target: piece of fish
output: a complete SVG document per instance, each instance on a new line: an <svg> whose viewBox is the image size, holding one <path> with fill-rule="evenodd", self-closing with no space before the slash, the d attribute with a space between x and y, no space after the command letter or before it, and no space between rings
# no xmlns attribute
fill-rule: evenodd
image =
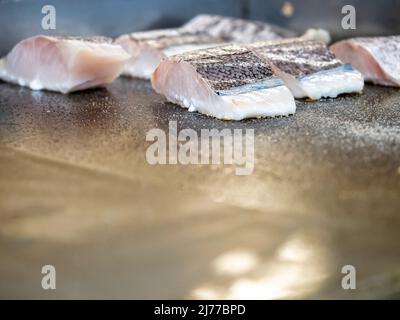
<svg viewBox="0 0 400 320"><path fill-rule="evenodd" d="M257 41L262 41L294 37L298 36L298 34L289 30L264 22L247 20L238 18L228 17L216 15L201 14L196 16L185 24L183 25L183 29L190 32L206 32L211 36L221 39L226 42L245 43L249 43Z"/></svg>
<svg viewBox="0 0 400 320"><path fill-rule="evenodd" d="M207 48L225 44L232 42L239 43L249 43L261 40L271 40L297 36L296 33L277 27L267 23L214 15L199 15L194 18L179 28L136 32L120 36L116 39L116 43L120 44L132 57L126 66L123 74L128 76L149 79L152 73L163 58L193 50ZM322 39L329 42L329 33L323 30L308 30L304 36L308 39Z"/></svg>
<svg viewBox="0 0 400 320"><path fill-rule="evenodd" d="M149 79L151 75L162 59L169 56L192 50L216 46L222 43L222 39L216 38L204 32L198 32L188 31L182 28L169 29L155 30L140 32L136 32L120 36L114 42L120 45L132 56L123 69L123 75L145 79Z"/></svg>
<svg viewBox="0 0 400 320"><path fill-rule="evenodd" d="M10 82L29 87L34 90L39 90L43 89L65 93L104 85L109 83L119 76L123 69L124 65L130 57L120 46L112 43L112 39L103 37L82 38L78 37L57 37L40 35L25 39L18 43L4 59L0 60L0 79Z"/></svg>
<svg viewBox="0 0 400 320"><path fill-rule="evenodd" d="M245 46L237 45L225 46L193 51L181 55L177 55L163 60L152 75L152 85L156 92L164 95L168 100L192 111L197 111L207 115L226 120L240 120L246 118L284 116L294 113L296 109L294 98L289 90L273 72L269 63L261 59Z"/></svg>
<svg viewBox="0 0 400 320"><path fill-rule="evenodd" d="M330 43L330 36L329 32L323 29L310 28L302 35L287 29L276 26L265 22L248 20L238 18L226 17L217 15L201 14L192 19L183 26L185 30L193 32L202 32L206 31L208 34L217 38L222 38L225 42L244 43L250 43L260 41L278 40L279 39L299 37L305 40L317 40L326 43Z"/></svg>
<svg viewBox="0 0 400 320"><path fill-rule="evenodd" d="M333 55L324 43L315 41L309 41L301 39L286 39L282 40L269 42L260 42L249 45L249 48L262 59L270 63L275 74L281 78L296 98L309 98L315 100L325 97L330 97L334 98L341 94L350 93L358 93L362 91L364 84L362 75L349 64L344 64Z"/></svg>
<svg viewBox="0 0 400 320"><path fill-rule="evenodd" d="M346 63L350 63L358 70L362 73L366 81L385 86L400 86L400 36L389 36L385 37L369 37L349 39L335 43L330 48L339 59Z"/></svg>

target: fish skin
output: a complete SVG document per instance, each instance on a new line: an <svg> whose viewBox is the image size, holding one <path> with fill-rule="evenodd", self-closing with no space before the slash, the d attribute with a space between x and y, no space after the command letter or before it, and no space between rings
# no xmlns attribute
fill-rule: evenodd
<svg viewBox="0 0 400 320"><path fill-rule="evenodd" d="M67 35L63 35L59 36L51 36L59 40L66 40L79 41L96 44L110 44L110 46L113 42L113 40L111 37L101 36L76 36Z"/></svg>
<svg viewBox="0 0 400 320"><path fill-rule="evenodd" d="M330 47L337 57L344 62L352 63L364 76L366 81L371 82L375 84L389 86L400 86L400 35L393 35L395 36L377 37L362 37L349 39L337 42Z"/></svg>
<svg viewBox="0 0 400 320"><path fill-rule="evenodd" d="M250 42L271 40L298 36L298 34L289 30L264 22L223 16L218 15L200 14L195 17L183 25L183 29L193 32L198 32L205 31L209 34L217 38L222 38L225 42L246 43L250 43Z"/></svg>
<svg viewBox="0 0 400 320"><path fill-rule="evenodd" d="M269 63L260 59L249 49L245 46L235 45L218 47L202 50L198 50L175 56L176 59L190 63L215 92L219 92L262 81L276 79Z"/></svg>
<svg viewBox="0 0 400 320"><path fill-rule="evenodd" d="M212 36L205 32L191 32L187 30L180 28L173 28L169 29L152 30L141 32L136 32L128 34L129 39L139 45L144 44L151 46L157 49L164 49L173 46L198 43L207 43L222 42L222 40L217 37Z"/></svg>
<svg viewBox="0 0 400 320"><path fill-rule="evenodd" d="M105 37L99 37L49 36L39 35L25 39L18 43L0 63L0 79L10 82L29 87L34 90L39 90L43 89L65 93L101 86L109 83L119 76L125 63L130 57L121 47L112 43L112 39Z"/></svg>
<svg viewBox="0 0 400 320"><path fill-rule="evenodd" d="M286 39L273 42L260 42L249 45L250 49L255 52L258 56L271 62L281 70L293 76L300 77L321 71L336 68L342 65L342 63L327 47L324 43L310 40L294 39Z"/></svg>

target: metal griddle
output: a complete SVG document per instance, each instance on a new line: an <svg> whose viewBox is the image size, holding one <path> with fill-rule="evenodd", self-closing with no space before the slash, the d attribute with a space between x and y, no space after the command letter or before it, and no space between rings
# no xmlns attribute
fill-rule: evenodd
<svg viewBox="0 0 400 320"><path fill-rule="evenodd" d="M289 117L228 122L189 112L168 102L153 92L148 82L121 78L107 88L65 95L48 92L39 92L0 82L0 298L218 298L252 296L263 298L400 298L400 90L367 85L363 95L351 95L317 102L297 101L297 114ZM236 176L230 166L191 166L177 165L151 166L145 161L146 134L152 127L167 130L170 119L178 121L178 129L191 128L200 133L201 128L254 128L256 159L254 173L249 176ZM41 266L52 263L57 269L57 291L41 290ZM341 267L350 264L357 268L357 291L341 289ZM248 268L230 269L236 256L250 262Z"/></svg>

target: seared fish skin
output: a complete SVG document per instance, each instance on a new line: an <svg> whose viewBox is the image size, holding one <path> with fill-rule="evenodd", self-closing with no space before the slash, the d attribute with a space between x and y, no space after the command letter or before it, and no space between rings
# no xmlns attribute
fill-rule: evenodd
<svg viewBox="0 0 400 320"><path fill-rule="evenodd" d="M309 41L301 39L284 39L279 41L253 43L248 46L254 53L262 59L270 63L275 73L282 79L292 92L296 98L309 98L315 100L325 97L330 97L334 98L341 94L348 93L361 92L364 85L363 76L349 65L345 65L339 60L335 56L327 47L324 43L315 41Z"/></svg>
<svg viewBox="0 0 400 320"><path fill-rule="evenodd" d="M207 115L226 120L241 120L245 118L284 116L294 113L296 108L293 96L279 78L275 76L269 63L261 59L245 46L235 45L230 45L202 50L198 50L175 56L163 60L152 75L152 85L156 92L164 95L168 100L192 111L198 111Z"/></svg>
<svg viewBox="0 0 400 320"><path fill-rule="evenodd" d="M260 40L270 40L297 36L293 32L265 23L215 15L198 15L188 22L179 28L138 32L123 35L117 38L115 42L123 47L132 57L125 68L123 74L128 76L149 79L152 73L163 58L193 50L213 47L231 42L242 43L248 43Z"/></svg>
<svg viewBox="0 0 400 320"><path fill-rule="evenodd" d="M123 69L124 65L130 57L121 47L112 43L112 39L104 37L58 37L39 35L22 40L16 45L7 56L0 61L0 79L10 82L29 87L34 90L40 90L44 89L66 93L104 85L110 83L119 76Z"/></svg>
<svg viewBox="0 0 400 320"><path fill-rule="evenodd" d="M400 86L400 36L389 36L385 37L366 37L349 39L335 43L330 48L340 60L347 63L351 63L354 67L362 73L366 81L371 82L375 84L387 86Z"/></svg>

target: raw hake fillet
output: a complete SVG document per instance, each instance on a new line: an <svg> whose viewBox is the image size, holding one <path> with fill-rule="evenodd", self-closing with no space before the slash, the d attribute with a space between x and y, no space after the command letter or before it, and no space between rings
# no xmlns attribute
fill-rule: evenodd
<svg viewBox="0 0 400 320"><path fill-rule="evenodd" d="M385 37L355 38L334 43L330 48L339 59L346 63L350 63L363 74L365 81L372 82L372 83L387 86L400 86L400 36L389 36Z"/></svg>
<svg viewBox="0 0 400 320"><path fill-rule="evenodd" d="M120 45L132 56L123 69L123 75L145 79L150 79L151 75L162 59L172 55L181 53L192 50L211 47L220 44L222 40L211 36L203 32L197 32L187 31L182 28L174 29L152 30L151 31L137 32L120 36L114 42Z"/></svg>
<svg viewBox="0 0 400 320"><path fill-rule="evenodd" d="M164 95L168 100L192 111L197 111L207 115L226 120L240 120L246 118L284 116L295 113L296 108L293 96L278 77L274 75L270 65L262 60L244 46L234 45L194 51L189 53L174 56L163 60L152 75L152 85L156 92Z"/></svg>
<svg viewBox="0 0 400 320"><path fill-rule="evenodd" d="M43 89L65 93L104 85L109 83L119 76L123 69L124 65L130 57L120 46L113 44L111 39L103 37L80 38L76 37L53 37L40 35L25 39L18 43L4 59L0 60L0 79L10 82L29 87L34 90L39 90Z"/></svg>
<svg viewBox="0 0 400 320"><path fill-rule="evenodd" d="M236 18L226 17L215 15L198 15L180 28L135 32L118 37L115 42L121 45L132 57L124 70L123 74L128 76L149 79L152 73L163 58L193 50L214 47L232 42L239 43L248 43L261 40L265 41L297 36L292 32L263 22L251 21ZM329 38L329 33L322 30L308 31L304 36L308 38Z"/></svg>
<svg viewBox="0 0 400 320"><path fill-rule="evenodd" d="M324 43L315 41L309 41L301 39L285 39L271 42L259 42L248 46L257 56L270 63L275 74L281 78L296 98L308 98L315 100L325 97L330 97L334 98L341 94L350 93L358 93L362 91L364 84L363 76L349 64L344 64L333 55Z"/></svg>

